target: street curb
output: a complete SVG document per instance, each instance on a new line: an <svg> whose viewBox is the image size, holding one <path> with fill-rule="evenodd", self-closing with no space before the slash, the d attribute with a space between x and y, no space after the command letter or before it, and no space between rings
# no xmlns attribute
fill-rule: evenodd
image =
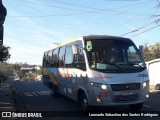
<svg viewBox="0 0 160 120"><path fill-rule="evenodd" d="M16 110L14 102L14 98L13 93L11 88L11 84L9 82L9 87L11 91L12 95L11 96L11 103L13 107L14 112Z"/></svg>
<svg viewBox="0 0 160 120"><path fill-rule="evenodd" d="M12 118L6 117L8 118L2 117L2 113L4 115L5 112L11 112L11 113L15 111L16 109L15 108L14 99L13 101L13 96L11 88L11 84L8 79L6 82L5 80L2 84L1 82L0 90L2 93L1 92L2 98L2 105L6 105L3 103L8 102L9 102L12 108L11 109L7 109L7 107L4 111L2 107L2 110L0 112L1 112L0 115L2 118L0 118L0 120L17 120L17 118Z"/></svg>
<svg viewBox="0 0 160 120"><path fill-rule="evenodd" d="M18 113L25 113L26 112L26 108L21 97L18 93L16 88L12 82L11 87L13 98L14 103L15 107L15 112ZM32 120L29 118L17 118L17 120L22 120L20 119L27 120Z"/></svg>
<svg viewBox="0 0 160 120"><path fill-rule="evenodd" d="M23 106L20 100L19 101L19 97L16 89L12 84L11 87L13 98L14 103L15 107L15 111L19 111L24 112L25 111Z"/></svg>

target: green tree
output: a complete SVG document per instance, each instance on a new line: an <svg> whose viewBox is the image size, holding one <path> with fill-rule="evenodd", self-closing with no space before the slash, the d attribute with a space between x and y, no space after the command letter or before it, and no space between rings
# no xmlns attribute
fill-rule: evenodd
<svg viewBox="0 0 160 120"><path fill-rule="evenodd" d="M9 74L8 70L8 66L6 62L2 62L4 63L0 63L0 79L5 80L6 80Z"/></svg>
<svg viewBox="0 0 160 120"><path fill-rule="evenodd" d="M155 43L154 45L150 45L146 44L144 45L143 56L146 62L147 61L148 61L160 58L160 43Z"/></svg>
<svg viewBox="0 0 160 120"><path fill-rule="evenodd" d="M37 75L42 75L42 67L40 67L40 69L36 71Z"/></svg>
<svg viewBox="0 0 160 120"><path fill-rule="evenodd" d="M10 57L9 51L10 47L6 47L3 45L4 46L0 46L0 62L2 62L7 61Z"/></svg>

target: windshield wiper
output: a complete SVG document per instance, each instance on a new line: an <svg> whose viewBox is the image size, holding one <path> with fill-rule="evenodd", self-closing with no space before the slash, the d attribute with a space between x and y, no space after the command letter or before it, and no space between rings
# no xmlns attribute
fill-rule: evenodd
<svg viewBox="0 0 160 120"><path fill-rule="evenodd" d="M135 65L141 68L145 68L143 66L135 63L115 63L118 65L133 65L131 66Z"/></svg>
<svg viewBox="0 0 160 120"><path fill-rule="evenodd" d="M129 63L129 65L135 65L141 68L145 68L141 65L132 63Z"/></svg>
<svg viewBox="0 0 160 120"><path fill-rule="evenodd" d="M106 64L118 67L119 68L124 71L126 70L119 64L115 63L104 63Z"/></svg>

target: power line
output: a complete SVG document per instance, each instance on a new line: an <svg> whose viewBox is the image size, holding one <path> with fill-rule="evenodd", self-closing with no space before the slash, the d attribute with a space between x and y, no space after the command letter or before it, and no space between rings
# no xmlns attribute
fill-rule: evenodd
<svg viewBox="0 0 160 120"><path fill-rule="evenodd" d="M147 2L140 2L142 3L128 5L115 8L109 9L101 9L93 7L86 6L80 5L75 4L61 1L57 0L59 1L55 0L48 0L54 2L68 5L78 7L90 9L99 10L103 11L110 10L119 9L128 7L141 4L145 3ZM149 3L151 3L150 1Z"/></svg>
<svg viewBox="0 0 160 120"><path fill-rule="evenodd" d="M159 0L155 0L159 3L157 4L160 5L160 1Z"/></svg>
<svg viewBox="0 0 160 120"><path fill-rule="evenodd" d="M114 27L113 29L114 29L121 26L122 25L134 20L138 17L139 17L141 16L136 14L134 17L129 19L125 21L121 24ZM147 11L152 11L150 10L149 10ZM152 13L153 14L156 12ZM152 0L152 2L153 2L153 1ZM153 9L153 8L152 7L152 9Z"/></svg>
<svg viewBox="0 0 160 120"><path fill-rule="evenodd" d="M113 27L114 28L110 30L113 30L121 26L134 20L138 18L138 17L142 17L140 16L135 15L135 16L127 20L120 24ZM129 31L128 33L130 33ZM153 8L152 7L152 9L153 9ZM150 11L150 10L149 9L149 11ZM126 33L125 32L125 34L126 34Z"/></svg>
<svg viewBox="0 0 160 120"><path fill-rule="evenodd" d="M136 4L132 4L119 7L108 9L103 9L87 6L79 5L66 2L61 1L57 0L59 1L55 0L49 0L49 1L57 3L64 4L77 7L90 9L95 10L102 11L106 11L118 9L124 8L137 5L143 4L144 6L144 3L147 3L145 2L138 3ZM60 7L59 7L51 5L43 4L35 2L28 1L24 0L18 0L21 1L34 4L38 5L42 5L45 6L58 8L62 9L75 10L77 9L66 8ZM153 2L154 1L151 2L147 2L148 3L149 3L149 4ZM78 10L76 11L80 11L82 10ZM87 12L89 11L85 11L83 12Z"/></svg>
<svg viewBox="0 0 160 120"><path fill-rule="evenodd" d="M143 26L131 31L126 33L120 36L125 36L125 35L139 31L139 30L144 28L154 23L158 23L160 20L159 18L158 20L156 20L144 26L143 24Z"/></svg>
<svg viewBox="0 0 160 120"><path fill-rule="evenodd" d="M84 8L97 10L100 11L98 10L102 11L103 9L94 8L92 7L79 5L66 2L58 1L49 0L49 1L62 4L68 5L76 7Z"/></svg>
<svg viewBox="0 0 160 120"><path fill-rule="evenodd" d="M160 17L160 15L152 15L152 17Z"/></svg>
<svg viewBox="0 0 160 120"><path fill-rule="evenodd" d="M158 19L148 24L144 25L142 27L136 28L139 29L137 30L142 29L154 23L158 23L160 20L160 19Z"/></svg>
<svg viewBox="0 0 160 120"><path fill-rule="evenodd" d="M107 17L104 18L93 20L93 22L88 22L84 23L80 24L82 23L78 24L69 24L61 25L63 24L55 25L50 24L46 25L30 25L16 26L16 28L19 27L25 27L26 29L26 27L30 29L31 28L35 29L34 28L44 27L44 26L48 28L69 28L81 26L95 24L101 24L105 22L115 22L124 21L124 19L122 20L117 20L119 19L115 20L109 20L105 18ZM5 27L9 28L11 27L7 26Z"/></svg>
<svg viewBox="0 0 160 120"><path fill-rule="evenodd" d="M35 2L28 1L24 0L20 0L20 1L30 3L32 4L44 6L58 8L59 9L72 10L76 11L89 12L87 11L79 10L75 9L62 7L58 7L53 5L43 4Z"/></svg>
<svg viewBox="0 0 160 120"><path fill-rule="evenodd" d="M142 32L133 36L129 37L131 38L139 35L151 30L160 26L160 25L156 25L158 26L155 26Z"/></svg>
<svg viewBox="0 0 160 120"><path fill-rule="evenodd" d="M148 20L147 19L146 23L143 24L142 27L145 27L148 21L149 21L154 17L150 16ZM154 14L158 11L156 9L152 14Z"/></svg>
<svg viewBox="0 0 160 120"><path fill-rule="evenodd" d="M120 36L128 35L127 34L139 31L139 29L145 28L146 27L150 25L151 24L155 23L155 22L159 21L159 19L155 21L148 24L147 25L148 20L149 22L151 18L152 19L154 17L150 16L146 23L143 24L142 27L140 27L136 29L126 33ZM154 14L158 11L156 9L152 14Z"/></svg>
<svg viewBox="0 0 160 120"><path fill-rule="evenodd" d="M75 13L63 14L56 14L46 15L42 15L34 16L36 15L32 16L33 15L27 16L7 16L10 17L45 17L60 16L71 16L75 15L73 16L77 15L90 14L102 12L110 12L122 14L129 14L127 15L131 14L130 15L134 14L139 15L150 15L152 14L140 13L130 13L127 11L112 11L114 10L127 7L131 6L134 4L130 5L129 5L116 8L108 9L104 9L90 8L92 9L96 9L96 11L84 11L79 13ZM31 2L23 0L23 1L36 4L38 4L40 3ZM67 9L69 8L57 7L63 9ZM43 4L39 4L41 5L43 5ZM150 1L149 4L151 3ZM69 9L71 10L70 7ZM71 9L74 10L76 9ZM136 5L135 3L134 5ZM49 6L51 6L50 4ZM147 3L148 5L148 2ZM144 7L144 4L143 5Z"/></svg>
<svg viewBox="0 0 160 120"><path fill-rule="evenodd" d="M140 30L137 29L126 33L120 36L124 36L130 33L136 32Z"/></svg>
<svg viewBox="0 0 160 120"><path fill-rule="evenodd" d="M158 4L156 7L157 9L160 8L160 1L158 0L156 0Z"/></svg>
<svg viewBox="0 0 160 120"><path fill-rule="evenodd" d="M82 12L80 13L76 13L62 14L57 14L43 15L36 15L22 16L11 16L13 15L6 16L9 17L32 17L30 18L39 17L47 17L60 16L71 16L80 15L89 14L93 14L96 12L92 11L94 12L89 12L85 13L87 12L83 13ZM157 16L157 15L142 13L131 13L124 11L119 12L115 11L113 11L111 12L118 13L119 13L127 15L135 15L133 14L144 16Z"/></svg>

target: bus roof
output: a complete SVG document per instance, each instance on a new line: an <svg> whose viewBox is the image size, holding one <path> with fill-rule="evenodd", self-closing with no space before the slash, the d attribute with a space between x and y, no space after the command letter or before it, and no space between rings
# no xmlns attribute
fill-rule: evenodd
<svg viewBox="0 0 160 120"><path fill-rule="evenodd" d="M102 35L89 35L87 36L83 36L84 40L88 40L97 39L116 39L123 40L121 39L125 40L123 39L130 40L127 38L116 36Z"/></svg>
<svg viewBox="0 0 160 120"><path fill-rule="evenodd" d="M44 52L46 52L51 50L54 49L58 48L65 45L73 42L79 40L83 40L83 35L82 37L74 38L62 43L57 45L57 46L52 47L49 49Z"/></svg>
<svg viewBox="0 0 160 120"><path fill-rule="evenodd" d="M131 40L130 39L122 37L115 36L103 35L86 35L88 36L83 36L76 38L70 40L62 43L56 46L52 47L49 49L44 52L46 52L56 48L58 48L65 45L70 43L73 42L77 41L78 40L86 40L99 39L114 39L125 40L123 39L127 40Z"/></svg>

